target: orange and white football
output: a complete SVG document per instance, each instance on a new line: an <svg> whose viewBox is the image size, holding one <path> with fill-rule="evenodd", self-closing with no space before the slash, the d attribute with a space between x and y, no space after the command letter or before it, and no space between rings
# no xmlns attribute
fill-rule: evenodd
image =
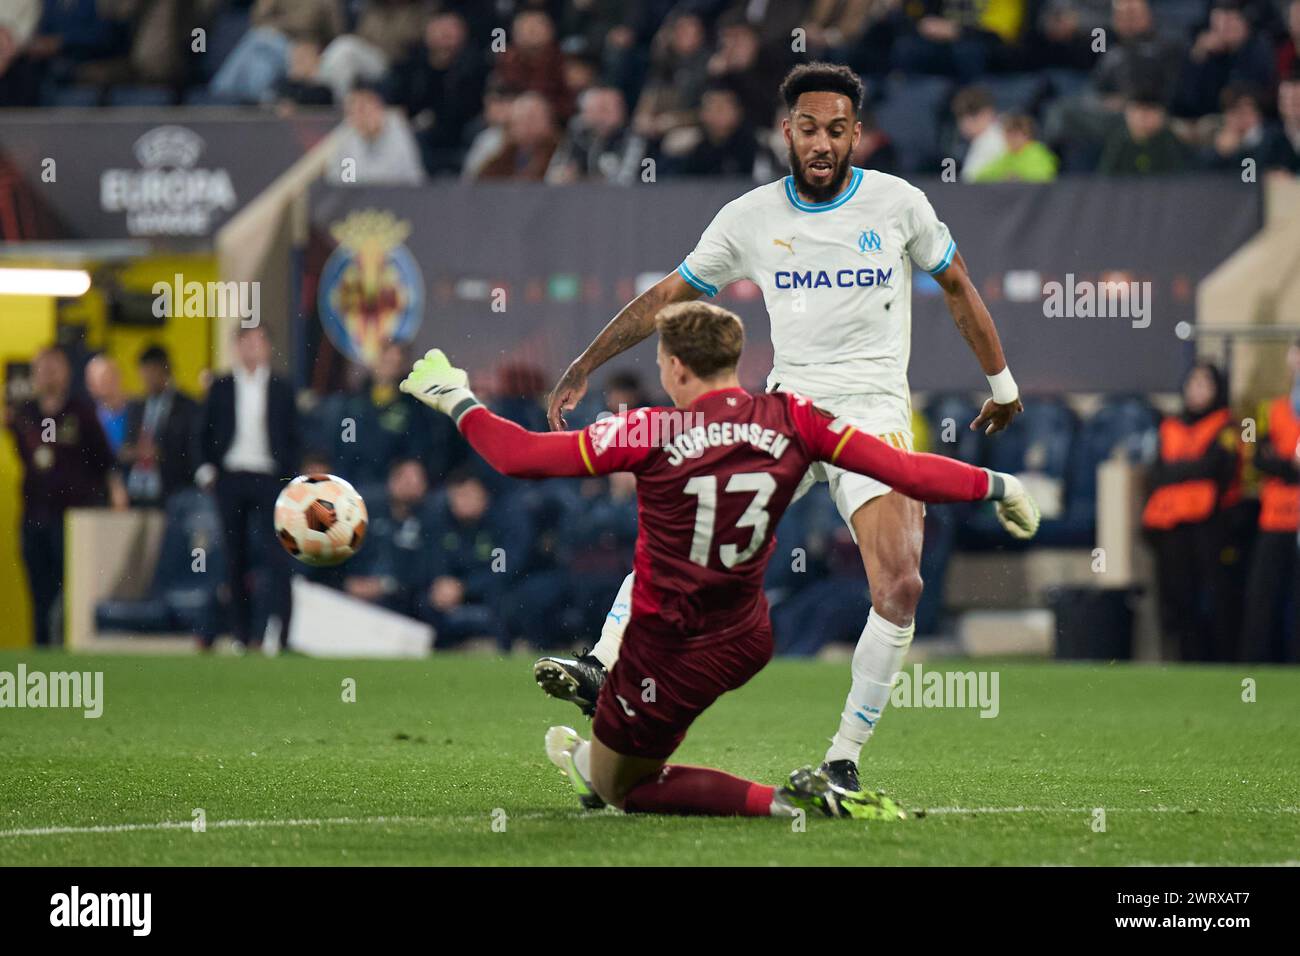
<svg viewBox="0 0 1300 956"><path fill-rule="evenodd" d="M344 562L359 550L366 532L368 517L365 503L354 487L344 479L329 474L310 474L296 477L284 487L277 499L274 511L274 523L278 539L285 549L298 560L313 566L333 566Z"/></svg>

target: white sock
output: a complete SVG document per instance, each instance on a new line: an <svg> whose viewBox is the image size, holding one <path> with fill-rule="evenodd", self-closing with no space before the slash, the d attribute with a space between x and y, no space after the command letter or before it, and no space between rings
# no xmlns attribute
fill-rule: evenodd
<svg viewBox="0 0 1300 956"><path fill-rule="evenodd" d="M582 779L589 782L591 778L590 767L590 743L583 739L574 750L574 759L575 765Z"/></svg>
<svg viewBox="0 0 1300 956"><path fill-rule="evenodd" d="M618 658L623 636L629 621L634 577L633 573L626 576L606 617L600 638L590 653L599 660L606 670L611 669Z"/></svg>
<svg viewBox="0 0 1300 956"><path fill-rule="evenodd" d="M889 698L893 684L906 656L915 631L914 621L903 628L888 621L873 607L855 649L852 660L852 685L843 710L839 727L826 754L827 761L848 759L857 764L862 747L871 736Z"/></svg>

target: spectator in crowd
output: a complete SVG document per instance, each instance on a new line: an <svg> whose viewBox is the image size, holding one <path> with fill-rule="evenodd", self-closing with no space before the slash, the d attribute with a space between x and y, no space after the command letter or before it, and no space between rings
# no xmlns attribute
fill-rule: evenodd
<svg viewBox="0 0 1300 956"><path fill-rule="evenodd" d="M536 92L527 92L516 97L511 105L510 115L501 146L494 156L485 162L477 177L484 180L505 179L541 182L546 175L560 139L551 105L546 98Z"/></svg>
<svg viewBox="0 0 1300 956"><path fill-rule="evenodd" d="M424 178L424 170L418 146L407 121L399 112L388 110L380 87L377 83L361 82L347 96L345 107L346 126L336 141L328 174L330 181L341 184L394 185L420 185Z"/></svg>
<svg viewBox="0 0 1300 956"><path fill-rule="evenodd" d="M41 77L41 60L32 55L31 46L41 19L42 7L41 0L12 0L0 7L0 108L33 106L37 102Z"/></svg>
<svg viewBox="0 0 1300 956"><path fill-rule="evenodd" d="M1183 412L1166 417L1160 424L1158 458L1147 475L1150 492L1142 517L1143 528L1154 549L1159 619L1167 649L1177 659L1187 661L1234 660L1235 620L1240 613L1240 603L1232 599L1229 535L1224 511L1241 500L1241 458L1236 429L1228 408L1223 374L1213 365L1202 361L1191 368L1183 383Z"/></svg>
<svg viewBox="0 0 1300 956"><path fill-rule="evenodd" d="M1166 109L1158 94L1140 92L1129 101L1124 110L1123 124L1113 130L1105 140L1097 169L1101 174L1116 176L1166 174L1183 172L1189 164L1186 149L1170 128Z"/></svg>
<svg viewBox="0 0 1300 956"><path fill-rule="evenodd" d="M653 40L648 80L634 111L634 125L638 133L651 142L656 142L671 130L692 124L708 81L708 66L710 52L706 44L707 36L704 21L696 14L684 10L673 14Z"/></svg>
<svg viewBox="0 0 1300 956"><path fill-rule="evenodd" d="M1124 109L1128 96L1140 90L1148 91L1164 104L1172 102L1183 66L1184 46L1176 37L1160 30L1156 23L1149 0L1113 0L1112 11L1113 22L1107 34L1108 45L1105 54L1098 57L1087 87L1083 92L1054 100L1045 108L1044 121L1046 139L1051 143L1084 146L1102 141Z"/></svg>
<svg viewBox="0 0 1300 956"><path fill-rule="evenodd" d="M883 76L889 69L891 52L901 0L813 0L802 25L806 28L807 47L810 58L845 63L859 73Z"/></svg>
<svg viewBox="0 0 1300 956"><path fill-rule="evenodd" d="M210 90L216 100L241 103L259 103L270 97L277 83L287 70L290 45L295 40L312 42L321 49L346 29L342 0L257 0L252 10L251 27L224 61L211 81Z"/></svg>
<svg viewBox="0 0 1300 956"><path fill-rule="evenodd" d="M656 404L646 390L639 375L634 371L626 370L613 372L606 381L603 393L606 410L615 415L626 413L627 411Z"/></svg>
<svg viewBox="0 0 1300 956"><path fill-rule="evenodd" d="M960 179L964 182L974 182L983 170L987 166L1007 152L1007 140L991 96L986 89L979 87L968 87L959 91L953 99L952 110L956 120L959 133L968 146L960 171Z"/></svg>
<svg viewBox="0 0 1300 956"><path fill-rule="evenodd" d="M898 161L896 149L891 138L878 124L874 114L865 106L860 115L862 130L861 136L851 155L851 161L854 166L894 174L897 170Z"/></svg>
<svg viewBox="0 0 1300 956"><path fill-rule="evenodd" d="M118 453L126 438L128 414L127 410L128 402L122 387L120 370L115 360L105 354L98 354L91 358L84 371L86 391L92 400L103 431L114 454Z"/></svg>
<svg viewBox="0 0 1300 956"><path fill-rule="evenodd" d="M609 606L609 595L618 591L631 566L637 533L636 479L634 474L622 472L582 481L579 490L581 498L564 527L562 548L567 557L565 566L569 573L571 604L575 612L571 633L599 633Z"/></svg>
<svg viewBox="0 0 1300 956"><path fill-rule="evenodd" d="M291 559L275 539L272 516L282 476L293 475L299 462L299 429L292 385L271 371L271 342L261 325L236 329L232 371L213 381L199 415L195 439L196 481L200 488L214 492L223 529L231 630L235 640L250 648L259 647L273 616L278 622L278 635L287 636L291 610L290 577ZM268 622L258 630L253 619L253 573L260 563L267 589Z"/></svg>
<svg viewBox="0 0 1300 956"><path fill-rule="evenodd" d="M1277 48L1277 75L1280 80L1300 79L1300 0L1292 0L1287 6L1286 31L1283 37L1279 40Z"/></svg>
<svg viewBox="0 0 1300 956"><path fill-rule="evenodd" d="M646 151L646 141L631 130L622 92L615 87L602 85L586 90L579 99L579 112L570 123L568 133L551 163L547 181L559 183L587 180L602 181L623 185L635 182L641 174Z"/></svg>
<svg viewBox="0 0 1300 956"><path fill-rule="evenodd" d="M1224 110L1210 144L1205 152L1205 164L1208 168L1241 172L1244 159L1258 160L1268 132L1257 93L1230 85L1223 93Z"/></svg>
<svg viewBox="0 0 1300 956"><path fill-rule="evenodd" d="M1105 54L1099 57L1091 76L1091 88L1103 107L1112 113L1118 112L1123 106L1124 97L1139 88L1152 89L1165 103L1172 100L1182 67L1182 46L1175 37L1161 31L1157 26L1149 0L1113 0L1113 20Z"/></svg>
<svg viewBox="0 0 1300 956"><path fill-rule="evenodd" d="M747 22L738 19L724 25L720 31L718 49L709 59L707 67L711 85L724 84L735 90L742 105L746 125L751 129L761 128L767 121L779 99L775 93L779 85L784 71L783 64L762 47L758 30Z"/></svg>
<svg viewBox="0 0 1300 956"><path fill-rule="evenodd" d="M562 54L556 41L554 23L546 12L534 9L526 9L515 15L509 41L497 62L495 72L505 86L522 91L538 94L548 103L553 114L564 121L573 113L573 100L565 81Z"/></svg>
<svg viewBox="0 0 1300 956"><path fill-rule="evenodd" d="M775 55L780 59L777 68L783 73L791 54L791 41L797 28L806 28L810 4L810 0L732 0L718 17L718 23L724 30L733 25L741 25L751 29L766 55ZM762 122L764 117L759 115L757 122Z"/></svg>
<svg viewBox="0 0 1300 956"><path fill-rule="evenodd" d="M600 62L583 49L563 48L562 53L562 68L565 86L571 103L578 104L581 94L599 84L601 77Z"/></svg>
<svg viewBox="0 0 1300 956"><path fill-rule="evenodd" d="M1110 0L1046 0L1025 5L1029 21L1022 48L1012 57L1016 65L1033 69L1062 69L1084 71L1092 69L1097 59L1094 49L1094 31L1111 25Z"/></svg>
<svg viewBox="0 0 1300 956"><path fill-rule="evenodd" d="M432 579L421 602L420 616L435 627L437 648L450 647L472 638L494 638L502 650L507 650L507 634L497 611L514 577L514 569L525 557L532 533L526 516L515 509L503 506L476 475L464 470L448 477L444 501L436 508L429 541L425 544L432 559Z"/></svg>
<svg viewBox="0 0 1300 956"><path fill-rule="evenodd" d="M480 50L469 42L468 27L463 17L454 12L444 12L431 18L425 30L423 42L392 70L389 80L389 100L405 109L420 145L426 170L431 175L459 172L465 149L465 135L473 120L482 111L486 66Z"/></svg>
<svg viewBox="0 0 1300 956"><path fill-rule="evenodd" d="M490 76L486 84L482 115L470 124L464 135L468 144L460 175L461 179L469 181L479 178L484 166L501 151L505 143L506 133L517 92L504 86L496 76Z"/></svg>
<svg viewBox="0 0 1300 956"><path fill-rule="evenodd" d="M894 67L904 72L950 76L965 84L977 79L1003 51L1003 41L1012 42L1018 37L1024 12L1023 0L1012 0L999 4L972 2L968 0L925 0L915 6L918 11L910 28L897 37L894 46Z"/></svg>
<svg viewBox="0 0 1300 956"><path fill-rule="evenodd" d="M66 353L57 345L38 352L32 363L32 398L6 409L6 417L23 468L21 549L31 595L35 641L38 646L61 644L61 630L53 618L63 583L64 559L64 516L68 508L102 506L110 497L116 507L125 506L125 494L113 469L114 459L92 402L72 394L72 370Z"/></svg>
<svg viewBox="0 0 1300 956"><path fill-rule="evenodd" d="M220 4L220 0L99 0L93 13L120 39L110 54L79 65L74 74L79 83L100 87L101 91L116 83L143 83L170 87L174 98L178 103L187 83L196 72L197 58L192 55L193 30L206 27ZM64 1L46 5L70 8L78 4Z"/></svg>
<svg viewBox="0 0 1300 956"><path fill-rule="evenodd" d="M318 78L332 89L335 100L341 102L358 81L379 81L391 65L404 59L412 48L419 43L428 19L429 7L427 0L363 0L354 31L336 37L324 48L321 55Z"/></svg>
<svg viewBox="0 0 1300 956"><path fill-rule="evenodd" d="M320 60L320 47L312 40L299 40L291 43L289 50L287 69L285 74L274 86L273 98L282 114L287 114L296 106L330 106L335 101L330 87L319 82L317 77Z"/></svg>
<svg viewBox="0 0 1300 956"><path fill-rule="evenodd" d="M1279 83L1277 108L1280 122L1268 135L1261 150L1260 164L1264 169L1300 174L1300 74Z"/></svg>
<svg viewBox="0 0 1300 956"><path fill-rule="evenodd" d="M673 173L689 176L718 176L751 178L758 153L758 143L754 132L746 122L740 98L734 89L726 85L718 84L709 87L703 96L699 113L699 139L690 150L669 165Z"/></svg>
<svg viewBox="0 0 1300 956"><path fill-rule="evenodd" d="M193 482L192 439L198 417L198 406L193 399L177 389L172 381L169 355L163 347L155 345L142 350L138 360L138 371L145 390L145 397L129 403L125 441L119 452L119 460L127 470L126 487L132 503L159 506L174 492L190 486Z"/></svg>
<svg viewBox="0 0 1300 956"><path fill-rule="evenodd" d="M1253 462L1260 476L1258 534L1255 540L1248 581L1243 626L1243 661L1300 662L1300 560L1297 553L1297 533L1300 528L1300 338L1288 350L1288 364L1293 378L1288 392L1269 401L1259 418ZM1288 635L1285 626L1289 615L1293 621Z"/></svg>
<svg viewBox="0 0 1300 956"><path fill-rule="evenodd" d="M399 391L398 384L411 368L411 358L406 345L391 341L382 347L370 377L357 394L348 396L340 410L341 421L323 423L334 441L334 462L357 485L379 484L389 478L391 464L397 460L416 459L424 466L426 479L440 480L467 457L468 447L449 418L434 413L416 399Z"/></svg>
<svg viewBox="0 0 1300 956"><path fill-rule="evenodd" d="M429 540L432 533L432 514L428 497L428 481L422 462L414 458L396 458L389 467L385 495L371 497L367 503L369 520L364 548L346 564L343 588L350 595L409 616L414 616L431 579Z"/></svg>
<svg viewBox="0 0 1300 956"><path fill-rule="evenodd" d="M1004 154L986 165L975 177L974 182L1049 182L1055 179L1057 172L1057 159L1050 149L1034 138L1034 121L1026 115L1012 115L1003 124L1007 149Z"/></svg>
<svg viewBox="0 0 1300 956"><path fill-rule="evenodd" d="M1174 102L1174 114L1184 117L1199 117L1213 112L1218 108L1223 90L1231 84L1258 89L1271 89L1274 85L1274 59L1264 36L1253 28L1242 0L1215 0L1211 9L1208 26L1197 36L1187 55Z"/></svg>

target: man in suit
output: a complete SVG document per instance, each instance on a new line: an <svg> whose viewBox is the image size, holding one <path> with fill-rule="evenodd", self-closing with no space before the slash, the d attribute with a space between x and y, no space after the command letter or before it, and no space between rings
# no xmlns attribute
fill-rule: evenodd
<svg viewBox="0 0 1300 956"><path fill-rule="evenodd" d="M32 398L6 408L6 417L23 468L21 548L32 599L34 639L38 646L61 644L61 631L52 618L63 586L64 563L64 515L69 508L102 506L110 499L115 507L125 507L126 498L113 467L113 456L91 400L72 391L72 373L67 353L56 345L38 352L32 363Z"/></svg>
<svg viewBox="0 0 1300 956"><path fill-rule="evenodd" d="M128 406L125 441L117 456L127 471L127 488L133 504L161 506L172 493L193 484L192 437L199 410L196 401L176 389L172 380L168 352L155 344L143 350L138 358L138 370L146 392L145 398L132 401Z"/></svg>
<svg viewBox="0 0 1300 956"><path fill-rule="evenodd" d="M195 443L196 484L215 493L224 531L228 566L230 624L234 638L251 649L259 646L267 628L253 629L251 570L261 561L269 588L267 615L278 620L279 635L286 635L291 608L290 587L291 559L274 538L273 507L283 481L293 476L299 459L299 427L292 385L270 372L271 344L262 327L238 328L234 342L235 360L230 373L214 380L200 414Z"/></svg>

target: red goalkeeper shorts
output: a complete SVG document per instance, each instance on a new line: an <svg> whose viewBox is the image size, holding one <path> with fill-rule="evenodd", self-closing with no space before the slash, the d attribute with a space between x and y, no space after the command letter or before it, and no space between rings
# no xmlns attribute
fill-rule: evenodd
<svg viewBox="0 0 1300 956"><path fill-rule="evenodd" d="M774 653L770 621L765 613L756 616L751 625L733 635L715 636L666 643L640 629L634 616L625 633L618 660L610 672L599 695L592 734L613 751L626 756L666 759L679 747L693 721L723 694L742 686L764 667Z"/></svg>

